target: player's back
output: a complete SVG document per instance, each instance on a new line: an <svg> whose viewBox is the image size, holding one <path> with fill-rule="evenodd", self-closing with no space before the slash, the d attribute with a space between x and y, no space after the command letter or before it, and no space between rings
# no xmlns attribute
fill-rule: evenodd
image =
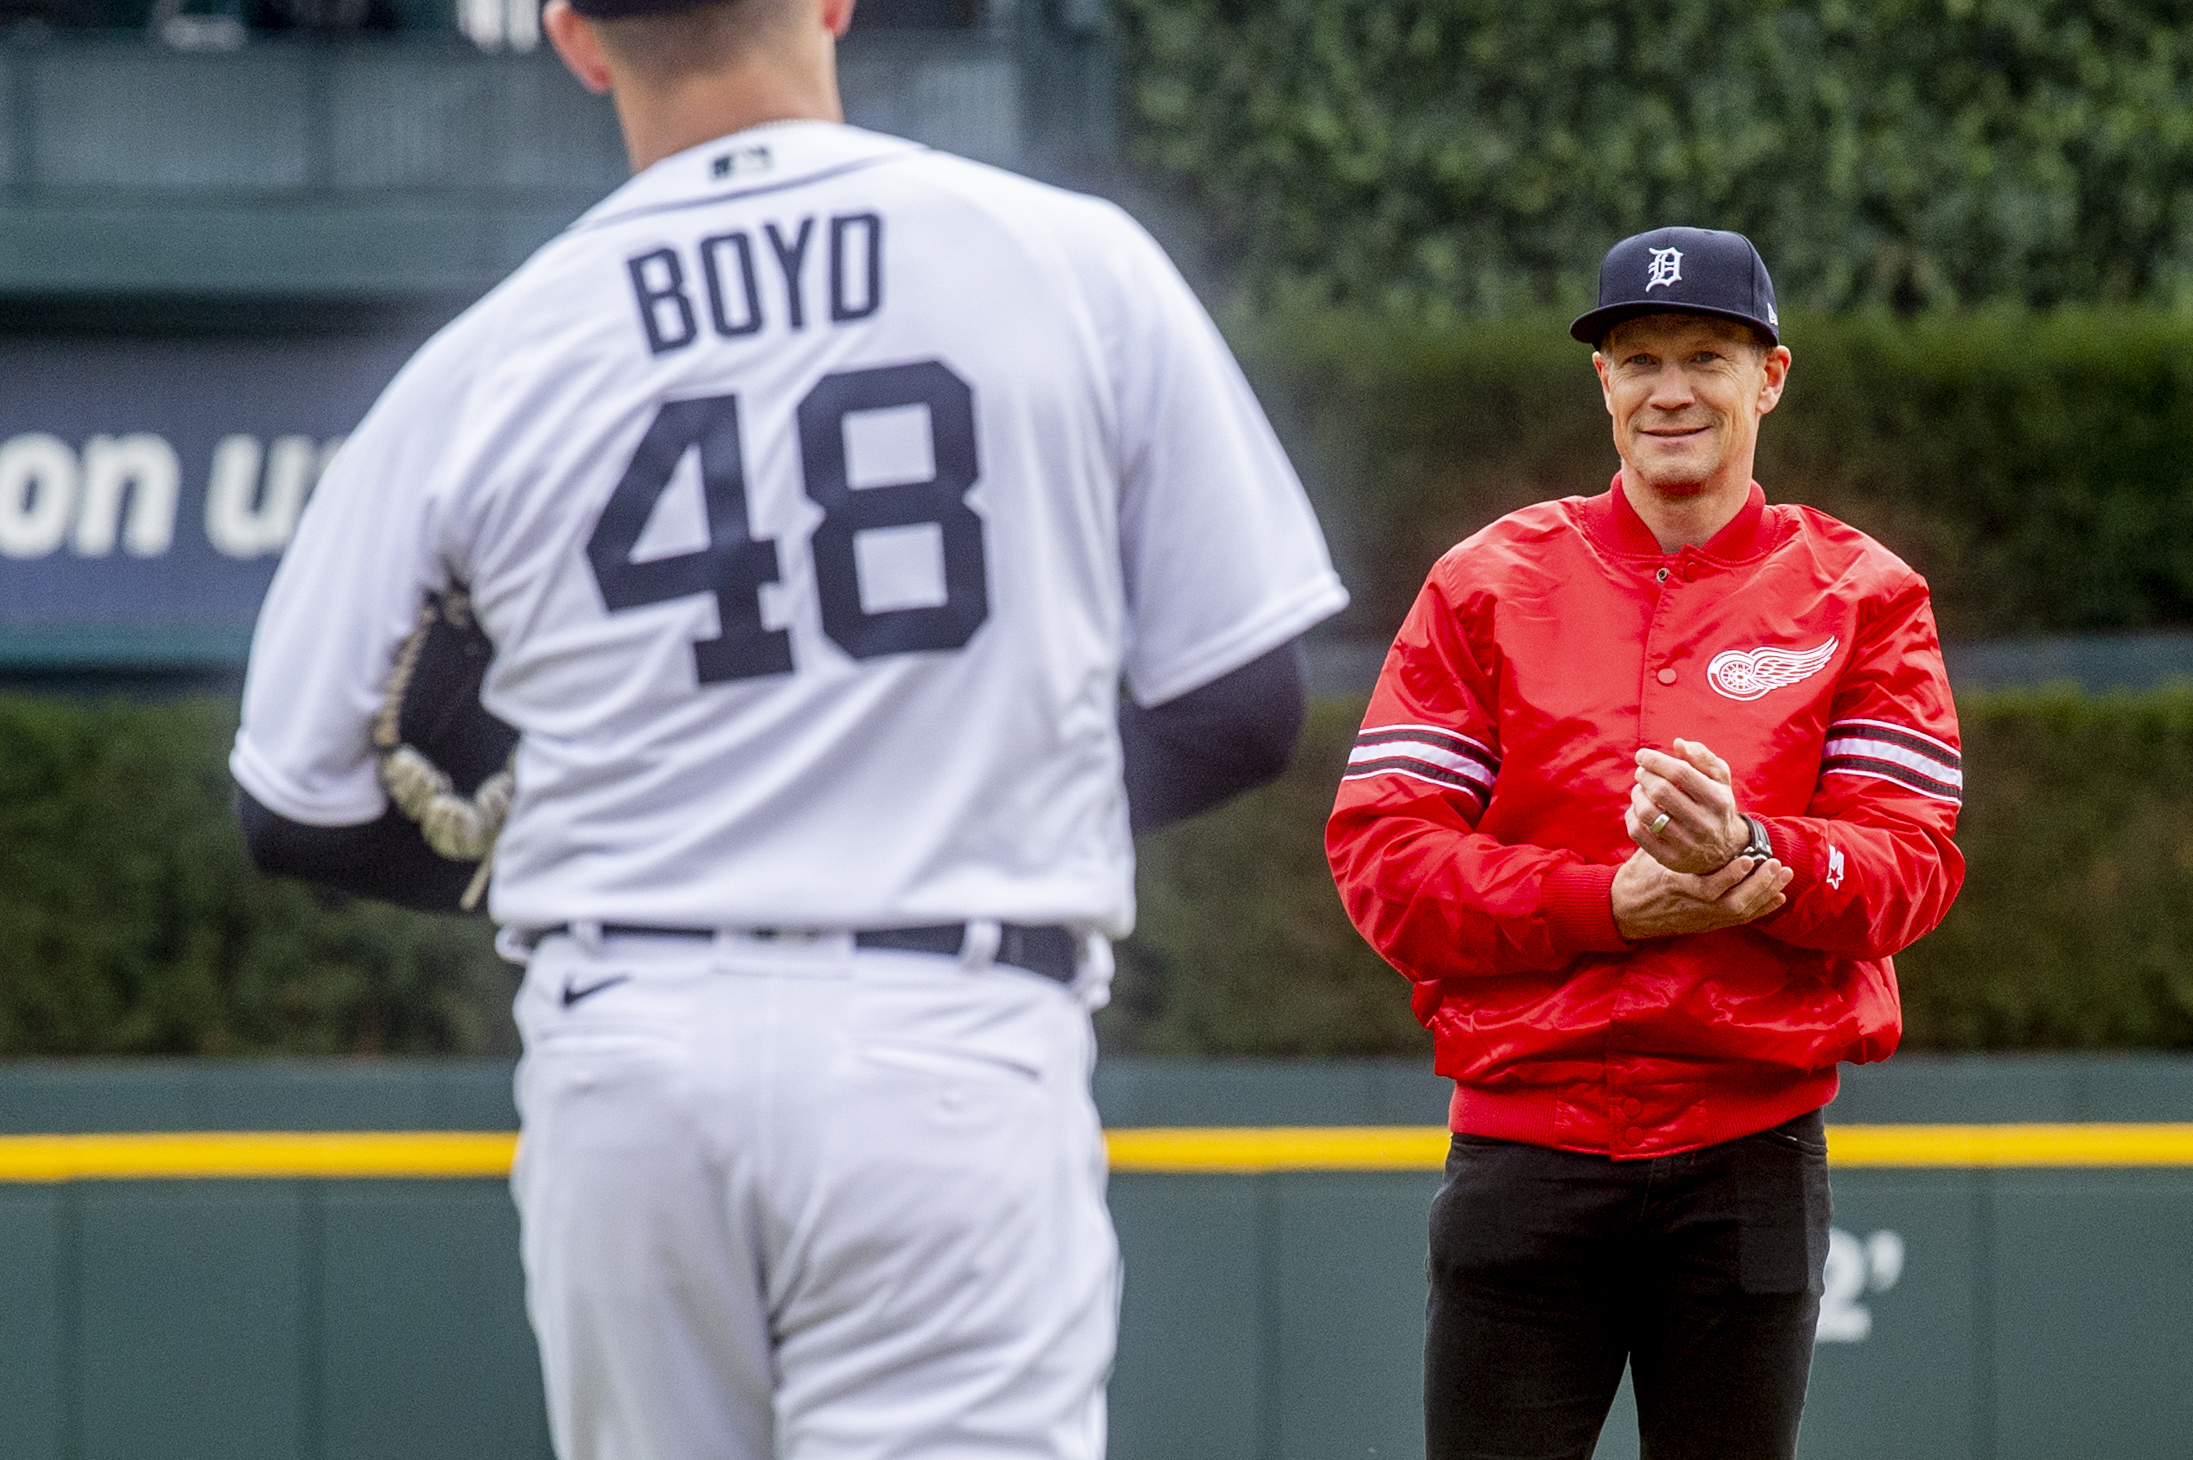
<svg viewBox="0 0 2193 1460"><path fill-rule="evenodd" d="M515 805L497 852L496 918L534 928L588 917L676 925L899 926L983 917L1126 928L1132 875L1115 722L1121 667L1146 699L1163 698L1307 626L1342 600L1290 471L1231 366L1171 369L1180 350L1225 353L1158 249L1113 207L854 128L802 122L754 130L659 162L594 210L421 352L330 470L329 489L371 471L438 560L421 571L467 581L496 653L483 701L522 732ZM1232 512L1214 490L1211 521L1141 502L1137 483L1153 474L1258 477L1278 489L1276 511ZM1186 557L1209 547L1138 539L1218 531L1279 560L1243 566L1238 582ZM284 578L337 551L342 512L304 526ZM1222 394L1194 435L1155 430L1167 411L1198 409L1198 391Z"/></svg>

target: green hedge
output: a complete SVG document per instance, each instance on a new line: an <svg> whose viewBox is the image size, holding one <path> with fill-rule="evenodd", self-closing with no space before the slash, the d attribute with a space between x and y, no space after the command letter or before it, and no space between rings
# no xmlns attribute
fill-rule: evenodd
<svg viewBox="0 0 2193 1460"><path fill-rule="evenodd" d="M2193 1049L2193 688L2135 696L2091 697L2068 692L1960 697L1969 801L1957 837L1969 861L1966 889L1940 928L1897 959L1906 1012L1905 1049ZM1322 858L1322 823L1362 709L1360 701L1319 705L1297 765L1283 783L1143 842L1143 927L1122 949L1118 1003L1101 1021L1108 1047L1129 1052L1317 1055L1407 1053L1429 1047L1407 1012L1406 986L1349 930Z"/></svg>
<svg viewBox="0 0 2193 1460"><path fill-rule="evenodd" d="M1315 705L1296 763L1287 776L1219 811L1141 839L1138 844L1138 931L1118 946L1113 1005L1097 1022L1102 1043L1115 1052L1173 1055L1346 1056L1429 1050L1429 1039L1410 1013L1406 984L1353 932L1327 871L1322 848L1323 827L1361 715L1362 704L1333 701Z"/></svg>
<svg viewBox="0 0 2193 1460"><path fill-rule="evenodd" d="M1880 316L1794 318L1784 331L1795 360L1785 401L1763 424L1757 474L1772 499L1812 503L1879 536L1929 577L1945 636L1958 638L2193 623L2193 318L2081 309L2038 314L2002 310L1901 322ZM1567 337L1564 317L1542 314L1457 325L1320 309L1285 309L1232 318L1228 331L1311 486L1357 600L1343 628L1366 638L1390 635L1437 553L1501 513L1536 499L1602 490L1618 463L1587 350Z"/></svg>
<svg viewBox="0 0 2193 1460"><path fill-rule="evenodd" d="M24 696L0 697L0 941L0 1054L491 1053L515 1048L507 1007L514 983L494 954L484 922L437 919L316 894L299 885L260 878L250 867L235 826L224 754L234 729L233 710L217 701L97 705Z"/></svg>
<svg viewBox="0 0 2193 1460"><path fill-rule="evenodd" d="M1969 801L1956 838L1969 861L1966 889L1940 929L1899 960L1910 1047L1945 1049L2140 1048L2193 1049L2193 687L2139 695L2086 696L2071 690L1959 697Z"/></svg>
<svg viewBox="0 0 2193 1460"><path fill-rule="evenodd" d="M1787 306L1918 308L1994 301L2185 304L2193 291L2193 30L2171 0L1532 0L1122 0L1128 117L1137 160L1188 199L1216 233L1236 276L1265 298L1295 290L1377 306L1438 304L1491 313L1585 298L1604 248L1623 235L1671 222L1742 229L1762 246Z"/></svg>
<svg viewBox="0 0 2193 1460"><path fill-rule="evenodd" d="M0 702L0 1054L509 1052L511 971L493 956L483 922L429 918L322 896L251 872L233 827L223 758L233 712L216 702L96 704L1 696ZM1959 837L1972 863L1966 892L1940 931L1901 958L1911 1048L2193 1048L2193 689L2133 697L1993 696L1962 701L1972 797ZM1288 777L1218 813L1143 840L1141 929L1121 947L1117 1002L1099 1021L1107 1048L1148 1053L1318 1055L1422 1052L1426 1040L1409 1015L1404 984L1352 934L1325 871L1320 834L1361 705L1329 701L1316 707L1302 757Z"/></svg>

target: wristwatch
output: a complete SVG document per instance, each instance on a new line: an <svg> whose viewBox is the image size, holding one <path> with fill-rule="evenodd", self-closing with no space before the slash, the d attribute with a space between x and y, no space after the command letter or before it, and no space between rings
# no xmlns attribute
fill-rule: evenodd
<svg viewBox="0 0 2193 1460"><path fill-rule="evenodd" d="M1751 858L1757 866L1776 856L1768 827L1760 818L1746 813L1742 815L1750 830L1750 840L1737 855Z"/></svg>

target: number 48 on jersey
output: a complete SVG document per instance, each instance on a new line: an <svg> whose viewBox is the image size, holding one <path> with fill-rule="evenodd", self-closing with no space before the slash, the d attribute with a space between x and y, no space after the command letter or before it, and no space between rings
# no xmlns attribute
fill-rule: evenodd
<svg viewBox="0 0 2193 1460"><path fill-rule="evenodd" d="M855 659L962 648L989 614L983 521L964 500L978 477L972 392L966 383L939 361L827 374L802 400L796 411L804 492L825 514L810 541L824 631ZM781 579L776 540L751 536L738 397L725 395L663 403L589 536L586 553L605 606L614 612L707 593L718 600L721 634L693 645L697 677L704 684L791 672L795 667L788 630L763 626L759 588ZM945 594L941 604L868 611L862 601L856 540L863 531L933 525L940 536ZM861 488L850 481L843 425L850 414L924 405L930 422L933 474L928 480ZM687 553L635 562L634 549L686 452L698 448L709 544Z"/></svg>

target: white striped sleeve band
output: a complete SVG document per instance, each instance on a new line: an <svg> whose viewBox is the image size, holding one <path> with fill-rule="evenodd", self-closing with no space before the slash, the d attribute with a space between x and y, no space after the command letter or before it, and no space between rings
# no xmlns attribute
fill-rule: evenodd
<svg viewBox="0 0 2193 1460"><path fill-rule="evenodd" d="M1961 804L1962 784L1961 759L1955 748L1922 733L1872 720L1847 720L1829 726L1823 756L1822 774L1838 773L1864 775L1886 780L1933 798Z"/></svg>
<svg viewBox="0 0 2193 1460"><path fill-rule="evenodd" d="M1424 725L1391 725L1364 729L1356 739L1343 780L1352 780L1384 775L1402 775L1474 796L1482 804L1488 801L1500 760L1489 748L1450 731Z"/></svg>

